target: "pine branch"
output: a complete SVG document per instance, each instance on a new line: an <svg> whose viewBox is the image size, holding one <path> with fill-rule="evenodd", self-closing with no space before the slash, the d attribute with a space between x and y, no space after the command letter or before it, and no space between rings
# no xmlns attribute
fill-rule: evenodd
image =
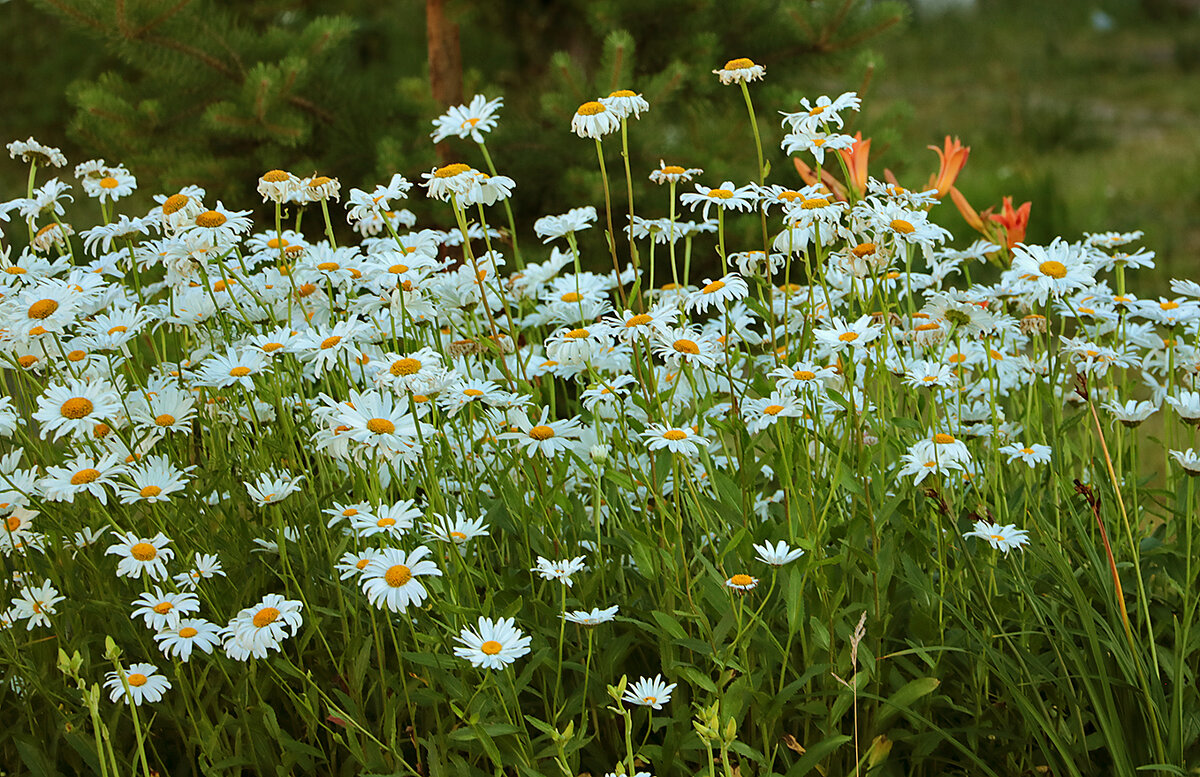
<svg viewBox="0 0 1200 777"><path fill-rule="evenodd" d="M168 9L141 27L134 31L130 37L134 39L140 38L148 32L176 15L187 6L191 4L194 0L179 0L173 8Z"/></svg>

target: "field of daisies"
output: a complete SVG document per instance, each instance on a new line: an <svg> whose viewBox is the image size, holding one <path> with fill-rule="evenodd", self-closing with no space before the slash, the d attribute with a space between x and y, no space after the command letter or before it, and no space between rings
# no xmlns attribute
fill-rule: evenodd
<svg viewBox="0 0 1200 777"><path fill-rule="evenodd" d="M2 174L28 180L27 196L0 204L0 551L0 773L38 775L704 775L1187 775L1200 768L1195 475L1200 474L1200 283L1142 273L1155 259L1136 234L1103 232L1026 244L1030 204L976 210L953 186L970 153L956 138L934 148L928 180L903 182L870 166L870 139L845 130L861 104L854 92L775 107L753 102L764 67L739 58L713 72L747 110L743 144L631 170L626 141L654 112L640 94L622 90L580 106L568 129L580 137L576 164L600 172L604 198L527 224L515 223L509 200L521 194L485 141L502 117L502 100L478 97L434 120L432 140L452 143L461 161L360 190L329 176L264 171L257 201L225 205L194 186L156 196L149 213L130 208L138 172L100 159L75 163L32 138L10 143ZM710 181L702 171L705 154L745 159L743 181ZM781 148L762 148L760 125L783 133ZM648 177L657 195L633 201L633 181Z"/></svg>

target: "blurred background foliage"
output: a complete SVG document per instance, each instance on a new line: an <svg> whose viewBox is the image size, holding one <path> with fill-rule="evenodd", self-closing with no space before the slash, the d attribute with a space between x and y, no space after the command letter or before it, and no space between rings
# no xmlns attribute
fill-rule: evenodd
<svg viewBox="0 0 1200 777"><path fill-rule="evenodd" d="M643 92L652 104L651 114L630 129L631 159L643 216L665 215L665 192L653 192L644 175L660 160L706 168L705 183L751 180L755 156L742 101L709 72L735 56L748 56L767 67L767 79L753 88L765 145L777 147L781 131L771 116L805 96L859 89L866 108L849 129L873 137L871 173L892 169L903 184L922 185L937 163L926 146L954 134L973 149L958 186L980 211L1007 195L1034 202L1029 241L1110 229L1141 229L1170 272L1189 270L1200 251L1200 13L1196 0L955 0L744 0L732 18L728 4L704 0L539 0L535 2L308 0L12 0L0 4L10 77L0 82L0 139L33 137L62 148L73 163L97 156L124 163L139 177L141 197L194 182L236 207L249 207L258 174L275 167L337 175L344 185L365 188L399 170L409 178L453 158L482 165L473 144L453 140L436 149L429 140L430 123L447 99L504 96L500 127L487 139L500 172L519 182L513 206L525 230L537 216L602 201L593 147L568 131L571 114L580 103L623 87ZM426 28L427 5L443 6L447 26L456 27L462 70L431 84ZM21 196L24 182L20 166L4 167L0 197ZM773 181L797 185L800 179L776 152ZM965 241L972 235L948 205L939 218ZM408 203L427 224L437 221L418 196ZM609 143L612 171L619 144Z"/></svg>

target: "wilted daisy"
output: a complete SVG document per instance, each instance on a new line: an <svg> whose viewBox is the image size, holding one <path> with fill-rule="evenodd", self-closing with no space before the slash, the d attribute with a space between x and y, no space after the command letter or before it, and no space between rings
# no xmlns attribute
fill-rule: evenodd
<svg viewBox="0 0 1200 777"><path fill-rule="evenodd" d="M650 109L650 105L641 94L628 90L617 90L612 92L606 97L599 100L605 107L617 114L622 121L631 115L635 118L640 118L640 113Z"/></svg>
<svg viewBox="0 0 1200 777"><path fill-rule="evenodd" d="M574 584L571 576L585 568L585 556L580 556L574 558L554 561L538 556L536 562L536 566L529 571L537 572L540 577L546 580L557 580L569 588Z"/></svg>
<svg viewBox="0 0 1200 777"><path fill-rule="evenodd" d="M691 181L693 177L703 174L703 170L699 168L686 168L676 165L668 165L660 158L660 165L649 174L649 179L656 184L674 183Z"/></svg>
<svg viewBox="0 0 1200 777"><path fill-rule="evenodd" d="M964 538L974 537L987 540L992 548L1003 551L1007 555L1012 548L1020 549L1028 543L1028 531L1020 530L1014 525L1002 525L990 523L985 520L977 520L971 532L964 533Z"/></svg>
<svg viewBox="0 0 1200 777"><path fill-rule="evenodd" d="M298 178L289 172L277 169L273 169L263 174L259 179L257 190L265 202L269 201L279 203L291 201L298 189L300 182Z"/></svg>
<svg viewBox="0 0 1200 777"><path fill-rule="evenodd" d="M144 592L130 605L134 607L131 618L136 619L142 617L147 628L155 630L170 629L177 627L182 616L197 612L201 606L196 595L189 593L180 593L164 592L157 584L152 591Z"/></svg>
<svg viewBox="0 0 1200 777"><path fill-rule="evenodd" d="M420 546L408 554L396 548L385 548L365 566L359 579L363 591L372 605L381 609L386 608L392 612L402 612L410 605L419 606L428 595L427 589L415 578L424 575L441 576L442 572L433 561L421 560L432 551L427 547Z"/></svg>
<svg viewBox="0 0 1200 777"><path fill-rule="evenodd" d="M141 537L132 532L122 533L114 531L113 535L120 540L106 549L105 555L116 555L120 557L117 569L117 576L135 578L147 576L155 580L163 580L167 578L166 564L174 557L174 551L166 546L170 541L165 535L159 532L152 538Z"/></svg>
<svg viewBox="0 0 1200 777"><path fill-rule="evenodd" d="M594 608L590 611L577 610L568 613L564 613L563 618L569 622L588 627L592 627L612 621L619 610L619 606L615 605L606 609Z"/></svg>
<svg viewBox="0 0 1200 777"><path fill-rule="evenodd" d="M623 696L623 701L641 706L648 706L655 710L660 710L662 706L670 701L673 690L678 686L674 683L667 684L659 673L655 678L648 678L642 677L628 686Z"/></svg>
<svg viewBox="0 0 1200 777"><path fill-rule="evenodd" d="M496 621L480 616L477 622L477 630L464 627L455 639L463 646L454 648L455 655L468 661L474 666L490 669L501 669L530 652L531 637L523 635L521 631L515 627L513 618L502 618Z"/></svg>
<svg viewBox="0 0 1200 777"><path fill-rule="evenodd" d="M221 643L221 627L202 618L181 619L174 627L163 629L154 635L154 640L166 658L177 659L186 663L190 658L193 649L197 648L210 655L214 648Z"/></svg>
<svg viewBox="0 0 1200 777"><path fill-rule="evenodd" d="M572 119L571 128L580 138L593 138L599 140L604 136L620 129L622 117L599 101L588 101L579 106Z"/></svg>
<svg viewBox="0 0 1200 777"><path fill-rule="evenodd" d="M759 560L771 566L782 566L792 562L804 555L805 551L799 548L791 549L784 541L780 541L773 547L769 542L761 545L756 544L752 546L755 551Z"/></svg>
<svg viewBox="0 0 1200 777"><path fill-rule="evenodd" d="M11 141L6 146L12 160L20 157L22 161L47 166L62 167L67 164L67 159L58 148L45 145L37 141L32 136L23 141Z"/></svg>
<svg viewBox="0 0 1200 777"><path fill-rule="evenodd" d="M134 705L140 705L144 702L158 702L165 692L171 688L171 684L163 675L159 674L156 666L148 663L134 663L124 669L107 672L105 686L110 692L110 700L115 703L124 699L132 701Z"/></svg>

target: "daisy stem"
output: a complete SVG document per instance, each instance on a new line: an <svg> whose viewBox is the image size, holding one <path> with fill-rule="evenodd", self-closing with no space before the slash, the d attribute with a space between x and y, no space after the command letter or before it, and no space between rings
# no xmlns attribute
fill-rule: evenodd
<svg viewBox="0 0 1200 777"><path fill-rule="evenodd" d="M746 81L741 81L740 85L747 108L755 141L758 166L758 181L761 186L765 179L766 170L764 165L761 139L757 124L756 116L753 108Z"/></svg>
<svg viewBox="0 0 1200 777"><path fill-rule="evenodd" d="M607 241L613 263L615 276L614 280L616 284L615 289L622 308L626 306L623 288L619 279L621 271L619 261L616 253L615 238L615 233L613 228L611 198L609 183L604 159L602 141L597 137L596 142L597 156L602 177L605 199L607 224L608 226Z"/></svg>
<svg viewBox="0 0 1200 777"><path fill-rule="evenodd" d="M560 706L559 701L561 690L562 670L566 619L561 616L559 622L558 650L554 698L555 718L553 723L557 724L557 718L565 708L565 704ZM564 583L561 587L560 608L560 616L566 614L566 593L567 587Z"/></svg>
<svg viewBox="0 0 1200 777"><path fill-rule="evenodd" d="M331 246L336 252L337 246L330 219L327 201L327 197L320 200L321 207L326 229L326 234L329 240Z"/></svg>
<svg viewBox="0 0 1200 777"><path fill-rule="evenodd" d="M634 220L634 199L627 136L627 120L622 120L621 126L622 150L627 187L627 194L629 209L630 241L630 252L631 260L635 269L640 269L639 255L632 237L632 227Z"/></svg>
<svg viewBox="0 0 1200 777"><path fill-rule="evenodd" d="M668 244L669 244L672 275L673 282L678 288L679 282L676 260L675 243L676 199L676 183L673 179L669 184L670 203L669 210ZM650 277L648 285L648 288L653 288L654 278Z"/></svg>
<svg viewBox="0 0 1200 777"><path fill-rule="evenodd" d="M518 244L517 232L514 217L507 197L502 201L509 225L515 263L518 270L524 270L524 262ZM479 145L490 174L493 178L497 176L497 172L486 146L485 142L480 142Z"/></svg>

